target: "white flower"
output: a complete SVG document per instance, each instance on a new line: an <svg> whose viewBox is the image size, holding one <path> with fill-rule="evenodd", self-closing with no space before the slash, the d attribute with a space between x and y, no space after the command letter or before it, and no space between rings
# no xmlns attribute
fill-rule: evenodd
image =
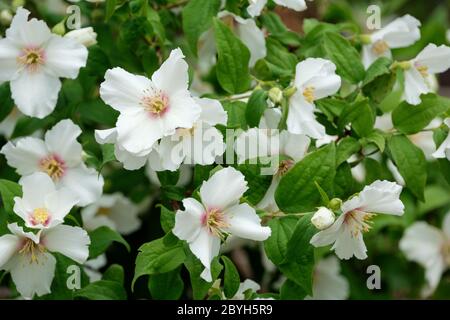
<svg viewBox="0 0 450 320"><path fill-rule="evenodd" d="M335 216L333 212L327 208L325 207L320 207L314 214L312 218L311 217L311 222L317 229L321 230L325 229L329 227L333 224L335 220Z"/></svg>
<svg viewBox="0 0 450 320"><path fill-rule="evenodd" d="M205 268L200 277L207 281L212 281L210 266L212 261L219 253L221 241L225 238L227 234L232 234L240 237L257 241L264 241L271 235L271 228L261 226L261 221L254 209L246 203L239 204L240 199L248 188L243 174L230 166L213 174L211 178L202 184L200 191L201 203L192 197L183 200L184 211L178 209L175 219L174 235L183 240L187 241L192 252L201 262Z"/></svg>
<svg viewBox="0 0 450 320"><path fill-rule="evenodd" d="M102 275L99 271L99 268L100 269L107 265L107 259L106 254L102 254L97 257L97 258L89 260L85 262L83 270L87 275L91 283L94 282L98 281L102 279Z"/></svg>
<svg viewBox="0 0 450 320"><path fill-rule="evenodd" d="M305 156L310 144L310 139L306 136L302 134L293 134L285 130L280 132L276 129L281 118L281 114L279 109L274 108L265 110L263 117L260 119L259 128L252 128L238 136L235 145L235 151L238 157L238 162L241 163L248 159L252 159L270 157L272 161L276 161L277 166L269 168L267 173L274 175L270 186L261 200L256 206L259 209L271 212L277 212L279 209L275 201L275 192L283 175ZM288 158L279 161L280 156Z"/></svg>
<svg viewBox="0 0 450 320"><path fill-rule="evenodd" d="M267 53L264 31L260 30L253 19L244 19L241 17L227 11L223 11L218 14L218 18L225 20L228 19L232 19L231 27L237 36L246 46L249 49L250 53L249 67L253 67L257 61L265 57ZM211 28L201 36L199 41L198 62L201 73L207 73L216 62L216 54L217 52L215 44L214 32Z"/></svg>
<svg viewBox="0 0 450 320"><path fill-rule="evenodd" d="M431 155L435 158L448 158L446 159L450 160L450 132L447 137L442 143L436 151ZM450 129L450 118L446 118L444 122Z"/></svg>
<svg viewBox="0 0 450 320"><path fill-rule="evenodd" d="M99 143L116 143L116 158L122 162L132 161L128 166L142 167L155 144L162 137L174 134L177 128L191 128L200 115L201 109L192 97L188 89L188 66L180 49L174 49L169 57L153 75L151 80L145 77L134 75L120 68L114 68L107 71L105 77L105 81L101 84L100 93L102 99L120 113L115 129L96 130L96 138Z"/></svg>
<svg viewBox="0 0 450 320"><path fill-rule="evenodd" d="M325 127L316 120L314 113L315 106L313 101L333 95L338 91L341 85L341 78L335 73L336 67L331 61L319 58L309 58L296 65L296 73L294 85L297 90L294 95L290 98L289 105L289 110L287 120L287 127L289 132L296 134L305 134L313 138L318 139L322 138L325 134Z"/></svg>
<svg viewBox="0 0 450 320"><path fill-rule="evenodd" d="M81 213L83 221L83 225L86 230L94 230L99 227L103 226L107 226L114 230L116 230L123 235L127 235L139 229L141 225L141 222L138 216L140 212L140 208L121 193L116 193L114 194L105 194L96 202L82 209Z"/></svg>
<svg viewBox="0 0 450 320"><path fill-rule="evenodd" d="M416 105L421 103L420 95L433 92L432 84L433 82L432 75L444 72L450 68L450 47L443 45L439 46L439 47L434 44L430 44L418 54L417 57L407 63L405 67L405 85L403 97L409 104Z"/></svg>
<svg viewBox="0 0 450 320"><path fill-rule="evenodd" d="M345 277L340 274L340 264L338 258L331 256L318 261L320 262L314 267L313 286L313 296L307 296L305 300L344 300L348 298L350 289L348 281Z"/></svg>
<svg viewBox="0 0 450 320"><path fill-rule="evenodd" d="M202 109L200 117L194 124L193 127L188 129L182 128L176 130L175 134L168 136L162 138L159 144L154 149L150 155L149 160L149 164L152 169L156 171L170 170L175 171L180 167L181 163L190 164L208 165L214 163L217 157L222 155L225 151L225 146L221 132L213 126L220 124L227 125L227 114L219 101L207 98L193 98Z"/></svg>
<svg viewBox="0 0 450 320"><path fill-rule="evenodd" d="M391 49L407 47L413 44L420 39L420 28L421 24L419 20L409 15L404 16L396 19L386 26L370 35L370 43L363 45L362 57L364 66L367 68L380 57L385 57L392 58Z"/></svg>
<svg viewBox="0 0 450 320"><path fill-rule="evenodd" d="M55 272L56 260L51 252L59 253L82 265L87 259L89 255L88 247L90 243L89 235L82 228L63 225L59 225L49 229L42 229L36 234L29 232L24 232L23 228L14 223L7 226L12 234L7 234L0 237L0 269L9 271L19 293L25 298L31 299L35 294L41 296L49 293Z"/></svg>
<svg viewBox="0 0 450 320"><path fill-rule="evenodd" d="M26 115L41 118L45 117L54 110L61 87L61 82L58 78L66 78L75 79L78 75L79 69L86 65L88 53L87 49L72 39L52 34L45 22L34 19L28 20L30 12L20 7L16 13L10 27L6 32L6 38L0 40L0 82L9 80L13 99L18 108Z"/></svg>
<svg viewBox="0 0 450 320"><path fill-rule="evenodd" d="M363 232L368 232L371 226L370 223L371 218L377 213L400 215L404 214L404 206L399 197L402 190L402 187L393 182L377 180L370 185L365 187L359 194L344 202L341 208L342 213L336 220L333 225L326 229L315 234L309 242L316 247L321 247L333 244L332 248L340 259L349 259L353 256L359 259L367 259L367 250L363 238Z"/></svg>
<svg viewBox="0 0 450 320"><path fill-rule="evenodd" d="M1 122L0 123L0 134L9 139L11 136L15 128L17 121L22 117L22 113L16 108L14 107L8 116Z"/></svg>
<svg viewBox="0 0 450 320"><path fill-rule="evenodd" d="M424 222L416 222L407 228L400 242L400 248L408 259L416 262L425 268L425 277L428 285L423 289L422 293L424 297L431 295L438 285L442 275L446 269L450 266L450 213L446 213L441 230Z"/></svg>
<svg viewBox="0 0 450 320"><path fill-rule="evenodd" d="M67 188L63 188L57 189L53 181L47 174L41 172L37 172L21 179L20 183L22 187L23 196L14 198L15 205L13 209L16 214L22 218L25 222L26 227L38 229L51 228L63 223L65 216L69 213L73 206L77 204L78 200L76 196Z"/></svg>
<svg viewBox="0 0 450 320"><path fill-rule="evenodd" d="M296 11L303 11L307 9L306 5L305 0L274 0L274 2L278 5L286 7L292 9ZM262 10L265 6L267 2L267 0L249 0L249 7L248 5L247 11L251 17L259 16L260 15Z"/></svg>
<svg viewBox="0 0 450 320"><path fill-rule="evenodd" d="M33 137L28 137L22 138L14 142L9 142L1 149L0 153L4 154L7 160L8 165L16 169L17 173L23 176L29 175L35 172L43 172L48 174L53 180L57 187L67 187L79 200L78 206L84 206L95 201L101 196L104 182L102 176L97 173L95 169L86 167L82 159L82 146L76 139L81 133L81 129L69 119L65 119L56 124L52 129L46 132L44 141Z"/></svg>
<svg viewBox="0 0 450 320"><path fill-rule="evenodd" d="M65 34L64 37L69 38L71 38L75 40L86 47L92 46L96 44L97 44L97 34L92 27L88 27L84 28L73 30Z"/></svg>

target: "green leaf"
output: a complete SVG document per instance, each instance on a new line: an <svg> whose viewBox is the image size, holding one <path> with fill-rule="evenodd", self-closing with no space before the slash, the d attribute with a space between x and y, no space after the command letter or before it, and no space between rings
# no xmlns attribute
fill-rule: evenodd
<svg viewBox="0 0 450 320"><path fill-rule="evenodd" d="M106 0L106 8L105 21L107 21L113 16L116 9L117 1L118 0Z"/></svg>
<svg viewBox="0 0 450 320"><path fill-rule="evenodd" d="M246 129L247 127L246 116L246 112L247 104L241 101L234 101L232 102L228 102L223 104L224 109L227 113L228 117L227 127L230 128L237 128Z"/></svg>
<svg viewBox="0 0 450 320"><path fill-rule="evenodd" d="M185 265L189 272L190 278L193 294L193 299L198 300L204 299L209 290L214 282L222 271L223 267L220 263L218 257L215 257L212 262L211 265L212 282L207 282L200 277L200 276L204 269L204 267L200 261L190 252L189 252L184 262Z"/></svg>
<svg viewBox="0 0 450 320"><path fill-rule="evenodd" d="M149 285L148 283L149 290L153 299L160 300L178 300L183 293L184 287L184 283L181 277L180 272L181 267L178 268L166 273L151 275L149 279Z"/></svg>
<svg viewBox="0 0 450 320"><path fill-rule="evenodd" d="M336 153L334 142L322 148L309 154L302 160L298 163L281 178L279 185L275 193L275 199L281 211L288 213L302 212L314 209L320 202L320 195L315 185L316 181L324 190L330 190L335 173Z"/></svg>
<svg viewBox="0 0 450 320"><path fill-rule="evenodd" d="M354 154L358 152L361 148L361 144L355 138L349 137L345 137L338 143L336 153L336 166L338 166L342 163L346 161Z"/></svg>
<svg viewBox="0 0 450 320"><path fill-rule="evenodd" d="M357 50L351 45L349 41L337 33L333 32L326 32L323 37L323 46L326 56L335 63L337 70L336 68L336 73L351 83L355 84L363 80L365 75L364 67L361 62L361 58Z"/></svg>
<svg viewBox="0 0 450 320"><path fill-rule="evenodd" d="M124 272L124 270L122 266L117 264L113 264L105 271L102 277L102 280L113 281L114 281L122 285L124 284L125 277Z"/></svg>
<svg viewBox="0 0 450 320"><path fill-rule="evenodd" d="M306 297L307 293L306 292L302 287L298 285L293 281L286 279L282 286L280 290L281 300L302 300Z"/></svg>
<svg viewBox="0 0 450 320"><path fill-rule="evenodd" d="M362 85L364 94L369 97L377 103L381 103L387 95L391 92L394 85L396 81L396 72L392 72L390 69L392 62L391 60L385 57L381 57L372 64L367 71Z"/></svg>
<svg viewBox="0 0 450 320"><path fill-rule="evenodd" d="M379 152L384 152L386 141L386 140L383 134L380 130L377 129L373 131L368 135L362 139L361 140L363 144L364 145L366 141L370 143L374 143L378 148L381 151Z"/></svg>
<svg viewBox="0 0 450 320"><path fill-rule="evenodd" d="M0 194L2 199L2 203L7 213L13 213L14 201L14 197L21 197L22 195L22 190L21 186L17 183L8 180L0 179Z"/></svg>
<svg viewBox="0 0 450 320"><path fill-rule="evenodd" d="M312 215L305 215L298 222L287 245L287 252L284 261L279 266L280 269L287 278L293 281L303 289L310 295L312 295L312 287L314 263L314 247L309 243L312 237L318 230L312 225L310 220Z"/></svg>
<svg viewBox="0 0 450 320"><path fill-rule="evenodd" d="M184 32L189 45L194 54L198 53L197 52L197 43L200 36L211 27L213 17L217 16L217 14L220 8L220 0L192 0L183 8L182 15L182 23Z"/></svg>
<svg viewBox="0 0 450 320"><path fill-rule="evenodd" d="M270 236L264 243L265 251L268 257L273 263L277 265L282 263L286 256L287 248L287 244L292 235L297 223L298 218L294 216L286 216L284 217L270 220L268 224L272 231Z"/></svg>
<svg viewBox="0 0 450 320"><path fill-rule="evenodd" d="M102 162L101 167L105 166L108 163L114 161L116 161L115 152L115 148L114 144L103 144L102 146L101 144L102 158Z"/></svg>
<svg viewBox="0 0 450 320"><path fill-rule="evenodd" d="M118 282L114 281L106 280L101 280L92 283L74 293L74 298L93 300L127 300L127 295L126 291L123 286L123 285Z"/></svg>
<svg viewBox="0 0 450 320"><path fill-rule="evenodd" d="M166 233L170 232L173 228L175 224L175 213L162 205L160 205L161 212L160 221L161 226L164 232Z"/></svg>
<svg viewBox="0 0 450 320"><path fill-rule="evenodd" d="M258 127L262 116L267 107L267 101L268 95L266 91L259 89L254 91L253 91L248 101L246 111L246 116L247 122L249 127Z"/></svg>
<svg viewBox="0 0 450 320"><path fill-rule="evenodd" d="M272 37L266 39L267 54L265 59L270 70L273 74L279 77L285 77L292 76L295 72L295 68L298 62L298 60L296 56L290 52L280 43Z"/></svg>
<svg viewBox="0 0 450 320"><path fill-rule="evenodd" d="M272 180L272 175L265 175L261 174L261 169L264 164L254 164L244 163L238 166L238 170L244 174L245 179L248 183L248 189L244 195L248 202L254 205L258 204L263 198L271 184Z"/></svg>
<svg viewBox="0 0 450 320"><path fill-rule="evenodd" d="M426 161L423 151L412 143L406 136L401 135L397 135L390 138L388 145L393 160L406 183L406 185L419 200L424 200L424 190L427 178Z"/></svg>
<svg viewBox="0 0 450 320"><path fill-rule="evenodd" d="M250 79L248 65L250 57L250 53L247 47L233 33L225 24L215 17L213 21L215 38L218 55L216 70L216 73L219 83L224 90L231 94L240 93L246 91L250 85Z"/></svg>
<svg viewBox="0 0 450 320"><path fill-rule="evenodd" d="M363 99L347 105L342 112L338 123L338 127L342 130L347 124L351 123L352 128L358 136L363 137L369 135L373 130L374 125L375 121L375 115L373 109L370 107L368 98L363 98Z"/></svg>
<svg viewBox="0 0 450 320"><path fill-rule="evenodd" d="M239 288L240 284L240 277L238 272L235 266L231 260L227 257L226 256L222 256L222 260L224 264L225 268L224 275L224 292L226 297L230 299L235 295Z"/></svg>
<svg viewBox="0 0 450 320"><path fill-rule="evenodd" d="M14 107L14 103L11 97L10 87L7 83L3 83L5 84L0 85L0 123L10 114Z"/></svg>
<svg viewBox="0 0 450 320"><path fill-rule="evenodd" d="M128 251L130 251L130 246L126 241L120 234L106 226L102 226L89 233L89 236L91 240L91 243L89 247L89 258L93 259L104 253L113 242L119 243L125 246Z"/></svg>
<svg viewBox="0 0 450 320"><path fill-rule="evenodd" d="M165 273L173 270L183 263L186 257L183 246L183 242L176 238L173 234L169 233L164 237L150 242L143 245L139 248L139 252L136 261L135 273L132 285L132 287L138 278L144 275L151 275Z"/></svg>
<svg viewBox="0 0 450 320"><path fill-rule="evenodd" d="M424 128L434 119L440 115L448 111L450 107L450 99L438 96L434 94L421 95L422 102L418 105L411 105L406 102L401 103L392 113L392 120L395 128L405 134L413 134L418 132Z"/></svg>

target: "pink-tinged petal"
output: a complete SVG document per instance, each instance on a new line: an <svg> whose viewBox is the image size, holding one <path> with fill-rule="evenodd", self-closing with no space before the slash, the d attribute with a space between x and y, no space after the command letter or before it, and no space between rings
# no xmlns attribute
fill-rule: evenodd
<svg viewBox="0 0 450 320"><path fill-rule="evenodd" d="M34 72L25 70L17 78L10 82L12 97L19 110L24 114L32 117L43 118L50 114L55 108L57 101L59 92L61 88L61 83L58 78L45 72L38 71Z"/></svg>
<svg viewBox="0 0 450 320"><path fill-rule="evenodd" d="M263 241L270 237L271 233L270 227L265 227L261 226L261 220L256 213L255 209L251 207L246 203L228 208L224 213L227 217L227 221L229 225L225 230L230 233L241 238L253 240L258 241Z"/></svg>
<svg viewBox="0 0 450 320"><path fill-rule="evenodd" d="M81 68L86 66L88 51L84 45L79 44L76 40L64 37L53 35L45 46L45 65L48 70L57 77L75 79L78 75Z"/></svg>
<svg viewBox="0 0 450 320"><path fill-rule="evenodd" d="M89 237L86 231L78 227L74 227L65 225L59 225L57 226L43 231L41 238L41 242L49 251L60 253L78 263L83 264L87 259L89 255L89 246L91 242Z"/></svg>
<svg viewBox="0 0 450 320"><path fill-rule="evenodd" d="M56 155L64 161L65 165L69 167L78 165L82 160L82 145L77 141L77 137L82 133L80 127L74 124L72 120L66 119L59 122L50 130L45 133L45 142L48 150L54 155Z"/></svg>
<svg viewBox="0 0 450 320"><path fill-rule="evenodd" d="M227 167L216 172L206 181L202 185L200 189L200 195L203 203L207 208L224 210L230 206L238 204L240 199L247 190L248 188L243 174L232 167Z"/></svg>

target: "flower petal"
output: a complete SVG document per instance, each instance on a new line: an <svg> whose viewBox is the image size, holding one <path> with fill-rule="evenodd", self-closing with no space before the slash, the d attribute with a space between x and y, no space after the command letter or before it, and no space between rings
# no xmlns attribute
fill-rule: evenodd
<svg viewBox="0 0 450 320"><path fill-rule="evenodd" d="M28 21L28 19L30 12L23 7L18 8L9 28L6 31L6 38L7 38L13 41L18 45L25 46L30 46L39 47L48 40L51 36L51 32L45 22L34 18Z"/></svg>
<svg viewBox="0 0 450 320"><path fill-rule="evenodd" d="M284 6L290 9L297 11L303 11L307 9L307 7L305 1L306 0L274 0L275 3L279 5Z"/></svg>
<svg viewBox="0 0 450 320"><path fill-rule="evenodd" d="M116 143L114 153L117 160L121 162L126 170L137 170L144 166L147 161L148 156L138 156L131 153L123 149L118 145ZM153 151L149 154L151 155Z"/></svg>
<svg viewBox="0 0 450 320"><path fill-rule="evenodd" d="M232 205L238 204L240 199L247 190L248 188L243 174L232 167L227 167L216 172L206 181L202 185L200 189L200 194L203 204L208 208L214 208L223 210Z"/></svg>
<svg viewBox="0 0 450 320"><path fill-rule="evenodd" d="M439 46L439 47L434 44L430 44L422 50L414 60L414 62L419 64L421 66L425 66L428 68L428 72L432 74L440 73L444 72L450 68L450 47L443 45Z"/></svg>
<svg viewBox="0 0 450 320"><path fill-rule="evenodd" d="M225 125L227 124L228 115L219 101L215 99L203 98L194 98L194 100L201 108L201 114L199 120L200 120L212 126L220 124Z"/></svg>
<svg viewBox="0 0 450 320"><path fill-rule="evenodd" d="M45 141L47 148L52 154L57 155L64 161L67 166L77 166L82 160L82 145L77 141L77 137L82 133L81 129L68 118L57 123L53 128L46 132L45 137Z"/></svg>
<svg viewBox="0 0 450 320"><path fill-rule="evenodd" d="M124 235L128 235L139 229L141 225L141 222L138 216L140 211L138 206L132 202L127 198L118 192L117 194L111 195L109 197L115 197L115 202L108 217L115 223L116 229L119 233Z"/></svg>
<svg viewBox="0 0 450 320"><path fill-rule="evenodd" d="M246 45L250 52L249 66L252 67L256 64L257 61L265 57L267 53L264 31L260 30L253 19L242 19L241 17L233 15L233 18L238 22L236 30L238 36L242 42Z"/></svg>
<svg viewBox="0 0 450 320"><path fill-rule="evenodd" d="M74 206L78 203L78 199L76 195L70 190L66 188L61 188L56 191L47 195L45 198L45 206L49 211L51 215L51 219L50 223L48 227L53 227L62 223L63 223L66 216Z"/></svg>
<svg viewBox="0 0 450 320"><path fill-rule="evenodd" d="M310 138L304 135L293 134L287 131L282 131L280 134L280 154L289 156L296 162L300 161L307 153L310 143Z"/></svg>
<svg viewBox="0 0 450 320"><path fill-rule="evenodd" d="M342 232L343 224L345 218L345 214L343 214L337 218L333 225L328 228L317 233L311 238L310 243L311 244L315 247L320 247L329 245L335 242L341 232Z"/></svg>
<svg viewBox="0 0 450 320"><path fill-rule="evenodd" d="M248 14L252 17L255 17L260 15L267 2L267 0L251 0L249 6L248 5L247 10Z"/></svg>
<svg viewBox="0 0 450 320"><path fill-rule="evenodd" d="M105 76L105 80L100 87L100 95L103 101L119 112L135 112L143 109L140 104L146 90L154 87L150 80L142 76L134 75L121 68L116 68L107 70Z"/></svg>
<svg viewBox="0 0 450 320"><path fill-rule="evenodd" d="M219 254L220 248L220 238L214 236L210 234L206 228L202 228L199 233L196 239L189 243L190 249L195 256L199 259L205 268L201 275L201 278L208 282L212 282L212 277L210 269L212 260Z"/></svg>
<svg viewBox="0 0 450 320"><path fill-rule="evenodd" d="M22 187L23 194L22 199L28 205L30 209L45 208L45 199L47 195L56 191L55 185L52 179L46 174L42 172L36 172L31 175L27 176L21 178L19 182Z"/></svg>
<svg viewBox="0 0 450 320"><path fill-rule="evenodd" d="M78 205L83 207L98 200L102 194L104 182L103 176L100 175L95 169L86 167L84 163L79 164L81 165L71 168L67 169L65 173L59 182L59 185L66 187L79 199Z"/></svg>
<svg viewBox="0 0 450 320"><path fill-rule="evenodd" d="M190 95L189 91L179 91L174 95L170 96L169 108L167 112L161 118L164 123L164 135L172 134L170 132L178 128L192 128L195 122L199 119L202 109Z"/></svg>
<svg viewBox="0 0 450 320"><path fill-rule="evenodd" d="M256 208L267 211L268 212L278 212L279 210L275 200L275 192L279 184L280 178L279 176L274 176L271 183L264 196L261 200L256 206Z"/></svg>
<svg viewBox="0 0 450 320"><path fill-rule="evenodd" d="M201 231L202 227L202 217L204 213L205 209L201 203L196 200L192 198L188 198L183 200L184 211L178 210L175 216L175 225L173 229L173 234L182 240L185 240L189 243L194 241L198 236Z"/></svg>
<svg viewBox="0 0 450 320"><path fill-rule="evenodd" d="M350 293L350 289L348 280L340 274L340 264L338 259L332 255L319 261L314 270L313 287L313 297L309 297L309 299L318 300L342 300L347 299Z"/></svg>
<svg viewBox="0 0 450 320"><path fill-rule="evenodd" d="M57 101L59 92L61 88L61 81L56 77L47 73L38 71L33 73L31 72L25 71L20 74L20 76L10 82L12 96L16 105L21 112L26 115L39 118L43 118L51 113L55 108Z"/></svg>
<svg viewBox="0 0 450 320"><path fill-rule="evenodd" d="M229 223L229 227L226 228L226 231L238 237L258 241L263 241L270 237L271 233L270 227L261 227L261 220L257 214L254 208L250 207L246 202L242 204L236 205L227 209L224 213L227 217L227 222Z"/></svg>
<svg viewBox="0 0 450 320"><path fill-rule="evenodd" d="M78 227L74 227L65 225L59 225L57 226L43 231L41 241L49 251L60 253L78 263L83 264L87 259L89 255L89 250L88 248L91 242L89 237L86 231Z"/></svg>
<svg viewBox="0 0 450 320"><path fill-rule="evenodd" d="M35 172L40 171L40 165L39 167L40 160L44 158L48 155L48 151L45 144L42 140L32 137L26 137L18 140L16 144L9 142L2 148L0 152L5 155L8 165L12 167L17 169L17 173L23 176L31 174Z"/></svg>
<svg viewBox="0 0 450 320"><path fill-rule="evenodd" d="M78 76L80 68L85 67L87 62L88 54L87 48L75 40L67 37L61 37L56 35L52 35L45 48L45 55L46 53L45 63L46 69L48 69L57 77L74 79Z"/></svg>
<svg viewBox="0 0 450 320"><path fill-rule="evenodd" d="M102 144L115 143L117 139L117 132L116 128L110 128L112 129L99 130L95 130L95 138L97 143Z"/></svg>
<svg viewBox="0 0 450 320"><path fill-rule="evenodd" d="M11 40L7 39L0 39L0 82L5 81L10 81L16 77L20 67L17 62L17 58L20 54L20 50L17 47Z"/></svg>
<svg viewBox="0 0 450 320"><path fill-rule="evenodd" d="M431 90L428 86L424 78L416 68L412 67L404 72L405 80L405 85L403 97L409 104L416 105L420 104L421 100L420 95L425 94L431 92Z"/></svg>
<svg viewBox="0 0 450 320"><path fill-rule="evenodd" d="M181 50L178 48L171 51L170 56L164 62L160 67L152 76L152 81L158 89L170 95L175 93L179 91L186 91L188 88L188 83L189 79L188 74L188 65L184 59L184 55Z"/></svg>
<svg viewBox="0 0 450 320"><path fill-rule="evenodd" d="M336 68L335 64L328 60L320 58L308 58L301 62L296 65L295 82L295 86L299 89L308 85L308 83L311 79L316 78L326 77L335 74Z"/></svg>
<svg viewBox="0 0 450 320"><path fill-rule="evenodd" d="M1 251L0 259L0 269L12 258L15 253L19 250L21 241L19 237L9 234L7 234L0 237L0 253Z"/></svg>
<svg viewBox="0 0 450 320"><path fill-rule="evenodd" d="M402 48L407 47L413 44L420 39L420 30L421 22L412 16L410 15L405 15L401 17L396 19L387 25L381 30L377 33L373 33L375 38L384 40L388 44L390 48Z"/></svg>
<svg viewBox="0 0 450 320"><path fill-rule="evenodd" d="M367 249L364 242L362 233L358 232L355 236L349 228L348 228L346 224L343 224L343 228L341 230L338 234L337 238L331 250L334 250L337 256L341 259L347 260L354 256L358 259L363 260L367 258Z"/></svg>

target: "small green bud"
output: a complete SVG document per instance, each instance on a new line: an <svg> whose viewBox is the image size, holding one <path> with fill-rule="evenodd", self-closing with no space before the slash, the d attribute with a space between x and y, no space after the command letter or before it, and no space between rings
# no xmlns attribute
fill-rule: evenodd
<svg viewBox="0 0 450 320"><path fill-rule="evenodd" d="M269 99L275 104L280 104L283 98L283 92L280 88L276 87L274 87L270 89L268 93Z"/></svg>
<svg viewBox="0 0 450 320"><path fill-rule="evenodd" d="M296 87L290 87L286 88L283 92L283 95L287 98L289 98L296 93L297 89Z"/></svg>
<svg viewBox="0 0 450 320"><path fill-rule="evenodd" d="M62 36L66 33L65 24L65 19L57 24L52 28L52 32L58 35Z"/></svg>
<svg viewBox="0 0 450 320"><path fill-rule="evenodd" d="M5 9L0 12L0 23L5 26L9 26L11 22L13 17L10 11L6 9Z"/></svg>
<svg viewBox="0 0 450 320"><path fill-rule="evenodd" d="M371 36L366 34L364 34L359 36L360 42L364 45L370 44L372 43Z"/></svg>
<svg viewBox="0 0 450 320"><path fill-rule="evenodd" d="M335 198L331 199L328 205L328 208L334 211L336 211L340 209L342 204L342 200L338 198Z"/></svg>

